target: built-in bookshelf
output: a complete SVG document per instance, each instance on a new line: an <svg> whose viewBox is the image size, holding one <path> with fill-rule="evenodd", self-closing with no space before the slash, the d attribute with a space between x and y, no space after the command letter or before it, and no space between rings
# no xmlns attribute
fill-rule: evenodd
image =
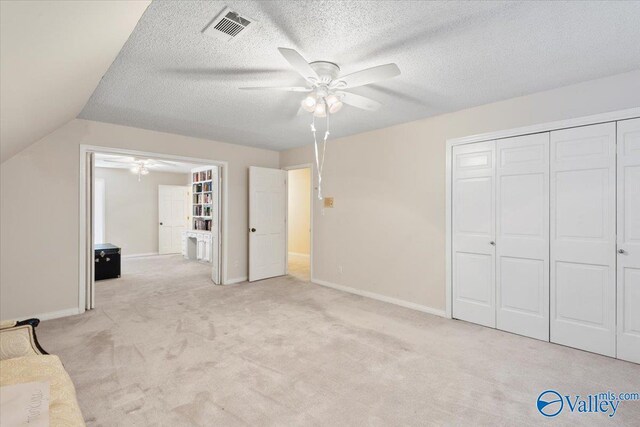
<svg viewBox="0 0 640 427"><path fill-rule="evenodd" d="M211 231L217 219L214 214L217 208L216 204L218 199L216 182L217 178L217 169L192 170L192 230Z"/></svg>
<svg viewBox="0 0 640 427"><path fill-rule="evenodd" d="M212 264L212 279L216 284L220 284L220 228L219 219L221 214L220 207L221 200L220 189L221 185L220 166L203 166L191 170L191 222L190 229L182 232L182 254L186 259L195 260Z"/></svg>

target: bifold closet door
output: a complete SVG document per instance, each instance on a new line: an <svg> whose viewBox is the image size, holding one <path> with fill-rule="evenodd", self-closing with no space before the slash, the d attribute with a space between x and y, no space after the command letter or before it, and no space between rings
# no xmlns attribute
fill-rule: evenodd
<svg viewBox="0 0 640 427"><path fill-rule="evenodd" d="M547 341L549 339L549 145L549 132L505 139L496 141L496 302L497 328L503 330Z"/></svg>
<svg viewBox="0 0 640 427"><path fill-rule="evenodd" d="M495 328L496 311L495 307L495 140L480 143L457 146L453 147L452 211L453 291L453 317L459 319Z"/></svg>
<svg viewBox="0 0 640 427"><path fill-rule="evenodd" d="M618 122L617 136L618 140L617 221L618 246L617 265L617 357L640 364L640 118Z"/></svg>
<svg viewBox="0 0 640 427"><path fill-rule="evenodd" d="M557 343L614 357L616 353L616 136L616 123L606 123L551 132L551 185L550 284L551 296L550 341Z"/></svg>

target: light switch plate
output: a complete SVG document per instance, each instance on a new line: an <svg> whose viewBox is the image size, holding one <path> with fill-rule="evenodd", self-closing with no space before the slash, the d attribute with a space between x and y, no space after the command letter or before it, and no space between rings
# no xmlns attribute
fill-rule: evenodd
<svg viewBox="0 0 640 427"><path fill-rule="evenodd" d="M332 197L326 197L322 200L324 200L324 207L327 208L333 208L334 206L334 198Z"/></svg>

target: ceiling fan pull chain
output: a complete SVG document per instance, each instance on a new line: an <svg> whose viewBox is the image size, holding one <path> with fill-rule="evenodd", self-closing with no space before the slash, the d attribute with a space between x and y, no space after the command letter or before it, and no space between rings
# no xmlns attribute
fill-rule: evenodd
<svg viewBox="0 0 640 427"><path fill-rule="evenodd" d="M321 168L318 153L318 147L316 134L315 121L315 115L312 119L311 129L314 139L314 149L315 153L316 169L318 172L318 199L321 200L323 199L322 195L321 182ZM322 164L324 162L324 158L323 160Z"/></svg>
<svg viewBox="0 0 640 427"><path fill-rule="evenodd" d="M314 139L314 150L315 154L316 168L318 172L318 199L321 200L323 199L322 192L322 173L325 160L326 156L326 147L328 138L330 134L329 127L329 116L327 113L326 120L326 129L325 134L323 140L322 155L322 159L320 160L318 148L317 136L317 132L315 126L315 115L312 119L311 129Z"/></svg>
<svg viewBox="0 0 640 427"><path fill-rule="evenodd" d="M320 173L322 173L325 160L326 156L326 147L328 138L330 133L329 130L329 114L327 114L326 117L326 129L323 142L322 157L322 159L320 167Z"/></svg>

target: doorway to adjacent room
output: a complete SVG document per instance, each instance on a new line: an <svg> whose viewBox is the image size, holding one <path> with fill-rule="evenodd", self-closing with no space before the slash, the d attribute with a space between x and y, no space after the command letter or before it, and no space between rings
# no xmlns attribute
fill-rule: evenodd
<svg viewBox="0 0 640 427"><path fill-rule="evenodd" d="M214 284L226 283L226 181L227 163L223 162L103 147L81 146L80 209L80 269L79 310L84 311L95 307L96 281L106 281L98 290L103 294L119 287L134 286L141 289L146 282L156 282L165 278L156 266L163 266L164 270L180 270L183 276L207 276Z"/></svg>
<svg viewBox="0 0 640 427"><path fill-rule="evenodd" d="M288 274L304 280L311 280L312 228L312 177L310 165L302 165L287 169L287 181L288 185L287 200L287 266Z"/></svg>

